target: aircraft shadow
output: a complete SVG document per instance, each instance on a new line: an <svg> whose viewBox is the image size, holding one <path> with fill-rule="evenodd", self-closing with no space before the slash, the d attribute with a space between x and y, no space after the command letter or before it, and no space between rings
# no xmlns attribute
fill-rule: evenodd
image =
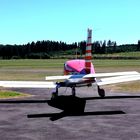
<svg viewBox="0 0 140 140"><path fill-rule="evenodd" d="M55 99L48 101L48 105L50 105L51 106L62 110L63 111L59 113L55 113L39 114L30 114L26 116L29 118L37 118L46 117L50 117L50 120L53 121L60 119L64 117L71 116L82 116L99 115L111 115L120 114L124 114L126 113L120 110L112 111L104 111L88 112L84 112L86 103L86 100L83 98L76 97L70 96L60 96Z"/></svg>
<svg viewBox="0 0 140 140"><path fill-rule="evenodd" d="M0 104L17 104L26 103L24 104L28 103L26 104L31 103L47 103L51 101L52 100L38 99L37 100L33 99L27 100L28 99L24 100L15 99L17 100L13 99L2 99L4 100L0 100ZM89 100L99 100L114 99L127 99L131 98L129 99L138 98L139 100L140 96L107 96L103 98L99 97L85 97L81 98L83 97L80 98L86 101ZM72 99L71 96L58 96L61 97L57 99L58 100L62 99L63 97L63 100L62 101L66 99L68 99L68 101Z"/></svg>
<svg viewBox="0 0 140 140"><path fill-rule="evenodd" d="M0 100L0 104L19 104L26 103L24 104L28 103L26 104L32 103L30 104L35 103L46 103L50 100L37 100L31 99L33 100Z"/></svg>
<svg viewBox="0 0 140 140"><path fill-rule="evenodd" d="M71 96L58 96L58 97L52 100L44 100L40 99L36 100L35 99L25 100L6 100L2 100L1 99L0 104L6 103L4 104L17 104L26 103L24 104L33 103L48 103L48 105L62 110L63 111L59 113L35 114L30 114L26 116L29 118L33 118L48 117L53 121L60 119L64 117L71 116L82 116L99 115L111 115L120 114L124 114L126 113L120 110L110 111L101 111L91 112L87 112L83 111L85 110L86 101L89 100L98 100L115 99L127 99L140 98L140 96L108 96L104 98L98 97L90 97L82 98Z"/></svg>
<svg viewBox="0 0 140 140"><path fill-rule="evenodd" d="M103 111L89 112L77 113L73 112L75 113L69 112L67 112L63 111L59 113L53 113L39 114L30 114L26 116L29 118L39 118L46 117L50 117L51 122L52 121L55 121L64 117L75 116L89 116L94 115L92 116L101 115L113 115L122 114L126 114L126 113L120 110L115 110L117 111Z"/></svg>
<svg viewBox="0 0 140 140"><path fill-rule="evenodd" d="M88 100L95 100L108 99L130 99L128 98L132 99L136 98L140 98L140 96L132 95L133 96L129 95L123 95L125 96L121 95L123 96L107 96L103 98L99 97L87 97L83 99Z"/></svg>

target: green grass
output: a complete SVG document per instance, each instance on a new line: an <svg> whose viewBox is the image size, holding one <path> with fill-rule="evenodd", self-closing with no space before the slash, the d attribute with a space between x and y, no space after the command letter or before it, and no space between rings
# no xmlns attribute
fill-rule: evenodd
<svg viewBox="0 0 140 140"><path fill-rule="evenodd" d="M128 70L126 71L132 70L139 71L140 73L140 60L111 60L107 59L109 60L93 60L93 64L94 64L96 70L99 71L103 71L101 72L107 71L111 72L112 71L124 71Z"/></svg>
<svg viewBox="0 0 140 140"><path fill-rule="evenodd" d="M63 71L64 61L65 63L66 59L49 59L47 60L0 60L0 80L44 80L45 76L52 75L63 75ZM109 72L122 71L126 71L135 70L140 72L140 60L93 60L93 63L95 67L96 72Z"/></svg>
<svg viewBox="0 0 140 140"><path fill-rule="evenodd" d="M54 68L60 66L58 65L63 65L63 64L65 60L49 59L45 60L37 59L39 60L34 60L30 59L32 60L28 59L30 60L26 59L23 59L19 60L0 60L0 68L11 68L9 69L15 68L13 69L17 68L19 69L34 68L51 68L49 67Z"/></svg>
<svg viewBox="0 0 140 140"><path fill-rule="evenodd" d="M12 98L25 97L30 96L27 94L25 94L13 91L5 90L0 90L0 98L3 99L8 98Z"/></svg>
<svg viewBox="0 0 140 140"><path fill-rule="evenodd" d="M135 93L136 92L140 92L140 81L134 81L136 82L131 82L118 85L116 89L118 91L123 91L126 92L124 91Z"/></svg>
<svg viewBox="0 0 140 140"><path fill-rule="evenodd" d="M124 59L128 58L131 59L129 58L133 59L131 58L136 59L140 59L140 51L136 51L138 52L126 52L116 53L102 54L94 54L93 52L93 58L99 58L97 59L101 58L105 58L105 59L109 58L113 58L114 59L116 58L119 59L117 58L121 59L119 58ZM67 58L71 59L76 58L75 51L76 50L72 50L69 55L69 53L68 52L70 51L66 52L60 53L56 53L56 55L54 55L54 58ZM84 55L80 56L82 55L78 55L79 58L82 58L80 57L84 58Z"/></svg>
<svg viewBox="0 0 140 140"><path fill-rule="evenodd" d="M140 57L140 52L123 52L121 53L114 53L115 56L119 56L128 57Z"/></svg>
<svg viewBox="0 0 140 140"><path fill-rule="evenodd" d="M95 54L92 56L99 57L99 56L106 57L135 57L133 58L138 57L140 57L140 51L138 52L123 52L119 53L105 54Z"/></svg>
<svg viewBox="0 0 140 140"><path fill-rule="evenodd" d="M46 75L50 75L63 74L63 67L65 60L58 60L54 59L54 60L49 59L47 60L0 60L0 80L44 80Z"/></svg>
<svg viewBox="0 0 140 140"><path fill-rule="evenodd" d="M26 60L0 60L0 69L11 69L9 70L16 69L48 69L59 68L63 68L63 65L66 60L67 59L56 59L40 60L30 60L24 59ZM109 60L111 59L103 60L95 60L97 59L93 60L93 64L98 67L111 67L113 66L118 67L125 66L123 67L138 66L136 67L140 66L140 60Z"/></svg>

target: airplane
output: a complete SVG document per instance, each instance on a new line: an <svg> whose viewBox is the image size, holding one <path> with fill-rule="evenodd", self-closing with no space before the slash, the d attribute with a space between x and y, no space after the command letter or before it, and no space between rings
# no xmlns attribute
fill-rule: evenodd
<svg viewBox="0 0 140 140"><path fill-rule="evenodd" d="M125 82L140 80L140 73L136 71L115 72L109 73L96 73L94 67L94 66L92 63L92 29L88 29L87 32L87 41L86 46L85 59L79 59L69 60L64 63L64 75L60 76L48 76L44 79L47 81L0 81L0 86L4 87L17 88L52 88L56 90L53 93L52 91L52 95L51 99L54 99L58 97L58 94L59 88L64 87L70 87L72 90L72 95L75 96L76 96L76 87L81 87L86 86L91 87L93 84L94 83L97 85L98 93L101 98L104 98L105 96L105 91L101 86L110 84L114 84L118 83ZM100 78L102 79L97 79Z"/></svg>

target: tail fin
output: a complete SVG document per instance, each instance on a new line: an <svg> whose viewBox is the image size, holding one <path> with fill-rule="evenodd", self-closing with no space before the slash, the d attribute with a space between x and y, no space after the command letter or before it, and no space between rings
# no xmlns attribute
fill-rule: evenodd
<svg viewBox="0 0 140 140"><path fill-rule="evenodd" d="M85 69L87 74L89 74L91 71L91 63L92 55L92 51L91 53L92 49L91 50L92 46L92 30L90 29L88 29L87 42L86 47L85 60Z"/></svg>

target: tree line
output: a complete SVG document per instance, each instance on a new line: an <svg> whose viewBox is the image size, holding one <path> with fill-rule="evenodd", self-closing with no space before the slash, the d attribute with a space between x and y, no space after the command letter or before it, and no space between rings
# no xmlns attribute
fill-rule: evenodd
<svg viewBox="0 0 140 140"><path fill-rule="evenodd" d="M139 39L138 44L129 44L121 45L117 45L116 41L107 40L109 41L103 40L105 41L97 41L92 43L92 52L96 54L109 54L116 53L125 52L129 52L140 51L140 41ZM80 47L80 51L81 49L83 54L85 51L86 41L82 42L81 41L79 45Z"/></svg>
<svg viewBox="0 0 140 140"><path fill-rule="evenodd" d="M0 44L0 59L48 59L53 57L55 53L56 54L60 55L60 52L65 52L65 54L67 54L74 55L71 50L78 50L76 51L80 54L84 54L85 52L86 45L86 41L82 41L78 43L76 43L68 44L64 42L52 41L48 41L50 40L44 41L45 40L41 41L33 42L27 44L19 45L4 45ZM97 41L92 43L92 49L93 53L98 54L105 54L112 53L125 52L136 51L140 51L140 41L139 39L138 44L134 44L118 45L117 44L115 41L107 40L109 41Z"/></svg>

